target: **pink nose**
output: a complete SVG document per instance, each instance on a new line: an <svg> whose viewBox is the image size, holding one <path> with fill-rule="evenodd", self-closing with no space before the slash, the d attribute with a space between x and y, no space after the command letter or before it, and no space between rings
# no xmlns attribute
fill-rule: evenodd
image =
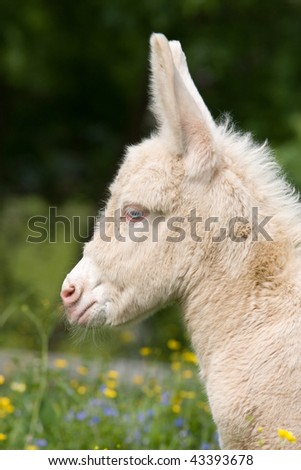
<svg viewBox="0 0 301 470"><path fill-rule="evenodd" d="M81 294L81 292L79 288L78 290L74 284L70 284L68 285L62 289L61 294L60 294L65 307L68 307L76 302L79 298Z"/></svg>

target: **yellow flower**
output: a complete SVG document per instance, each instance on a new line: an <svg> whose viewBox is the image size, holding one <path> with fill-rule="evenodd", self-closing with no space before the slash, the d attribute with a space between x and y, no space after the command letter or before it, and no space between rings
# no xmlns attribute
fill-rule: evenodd
<svg viewBox="0 0 301 470"><path fill-rule="evenodd" d="M12 382L10 387L11 389L12 390L20 393L24 393L26 389L26 384L22 383L14 382Z"/></svg>
<svg viewBox="0 0 301 470"><path fill-rule="evenodd" d="M190 399L194 399L196 397L196 393L193 391L183 391L185 390L179 392L181 393L179 394L181 398Z"/></svg>
<svg viewBox="0 0 301 470"><path fill-rule="evenodd" d="M67 367L68 363L68 361L64 359L60 358L59 358L54 361L54 363L55 367L59 369L63 369Z"/></svg>
<svg viewBox="0 0 301 470"><path fill-rule="evenodd" d="M77 367L76 370L79 375L87 375L88 371L87 367L81 365Z"/></svg>
<svg viewBox="0 0 301 470"><path fill-rule="evenodd" d="M79 386L77 389L77 393L81 395L82 395L86 394L87 390L87 387L83 385Z"/></svg>
<svg viewBox="0 0 301 470"><path fill-rule="evenodd" d="M7 439L7 435L3 433L0 433L0 441L3 441Z"/></svg>
<svg viewBox="0 0 301 470"><path fill-rule="evenodd" d="M5 381L5 377L4 376L0 374L0 385L2 385Z"/></svg>
<svg viewBox="0 0 301 470"><path fill-rule="evenodd" d="M133 332L128 330L124 330L126 331L122 331L120 335L120 338L123 343L129 343L133 342L135 337Z"/></svg>
<svg viewBox="0 0 301 470"><path fill-rule="evenodd" d="M197 364L197 358L195 354L193 352L189 351L184 351L182 355L182 359L186 362L190 363Z"/></svg>
<svg viewBox="0 0 301 470"><path fill-rule="evenodd" d="M182 374L183 378L188 379L189 379L193 376L193 372L191 370L187 369L183 371Z"/></svg>
<svg viewBox="0 0 301 470"><path fill-rule="evenodd" d="M178 341L174 339L169 339L167 342L167 346L170 350L174 351L178 351L177 350L181 349L181 343Z"/></svg>
<svg viewBox="0 0 301 470"><path fill-rule="evenodd" d="M197 404L198 407L207 413L211 412L210 411L210 409L207 403L203 401L199 401Z"/></svg>
<svg viewBox="0 0 301 470"><path fill-rule="evenodd" d="M119 376L119 372L115 370L109 370L107 374L107 377L110 379L117 379Z"/></svg>
<svg viewBox="0 0 301 470"><path fill-rule="evenodd" d="M144 348L140 348L139 353L140 351L140 355L144 357L149 356L152 352L151 348L147 347L142 347Z"/></svg>
<svg viewBox="0 0 301 470"><path fill-rule="evenodd" d="M111 380L113 379L109 380L106 382L106 386L111 389L115 389L116 388L118 384L117 384L116 380Z"/></svg>
<svg viewBox="0 0 301 470"><path fill-rule="evenodd" d="M77 380L75 379L71 379L70 382L71 387L75 389L76 388L80 385L79 384Z"/></svg>
<svg viewBox="0 0 301 470"><path fill-rule="evenodd" d="M176 372L180 369L181 365L182 364L178 361L175 361L171 363L171 369L175 372Z"/></svg>
<svg viewBox="0 0 301 470"><path fill-rule="evenodd" d="M14 407L11 403L10 399L7 397L0 397L0 418L4 418L7 414L13 413L14 409Z"/></svg>
<svg viewBox="0 0 301 470"><path fill-rule="evenodd" d="M114 390L109 388L105 388L103 392L104 395L108 398L115 398L117 396L117 392Z"/></svg>
<svg viewBox="0 0 301 470"><path fill-rule="evenodd" d="M295 443L296 442L296 438L292 432L285 429L278 428L278 436L282 439L286 439L287 441Z"/></svg>
<svg viewBox="0 0 301 470"><path fill-rule="evenodd" d="M136 385L142 385L144 381L144 377L141 375L135 375L133 378L133 383Z"/></svg>
<svg viewBox="0 0 301 470"><path fill-rule="evenodd" d="M27 445L25 449L26 450L36 450L39 448L37 446L33 445Z"/></svg>
<svg viewBox="0 0 301 470"><path fill-rule="evenodd" d="M263 431L263 427L261 426L260 426L257 428L257 432L260 433L264 432Z"/></svg>
<svg viewBox="0 0 301 470"><path fill-rule="evenodd" d="M172 405L172 412L176 414L180 413L181 409L181 406L178 404L176 403Z"/></svg>

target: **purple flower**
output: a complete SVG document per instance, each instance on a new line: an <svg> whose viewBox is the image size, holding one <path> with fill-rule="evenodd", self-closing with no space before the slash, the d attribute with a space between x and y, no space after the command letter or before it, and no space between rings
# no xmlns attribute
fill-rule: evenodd
<svg viewBox="0 0 301 470"><path fill-rule="evenodd" d="M162 395L161 400L161 404L165 405L166 407L169 403L170 393L168 392L164 392Z"/></svg>
<svg viewBox="0 0 301 470"><path fill-rule="evenodd" d="M149 417L153 417L154 415L154 410L152 409L148 409L146 413L147 416Z"/></svg>
<svg viewBox="0 0 301 470"><path fill-rule="evenodd" d="M76 415L76 419L80 421L82 421L87 417L87 413L84 411L80 411L82 412L78 412Z"/></svg>
<svg viewBox="0 0 301 470"><path fill-rule="evenodd" d="M184 419L179 417L180 418L175 419L174 421L174 425L177 427L183 427L184 423Z"/></svg>
<svg viewBox="0 0 301 470"><path fill-rule="evenodd" d="M210 444L207 442L203 442L200 447L200 449L204 450L208 450L212 448Z"/></svg>
<svg viewBox="0 0 301 470"><path fill-rule="evenodd" d="M108 407L105 407L103 411L105 415L105 416L109 416L113 417L118 416L118 413L116 409Z"/></svg>
<svg viewBox="0 0 301 470"><path fill-rule="evenodd" d="M89 424L91 425L98 424L100 422L100 418L98 416L94 416L90 419Z"/></svg>
<svg viewBox="0 0 301 470"><path fill-rule="evenodd" d="M46 447L48 443L46 439L40 438L39 439L35 439L34 442L34 444L38 447Z"/></svg>

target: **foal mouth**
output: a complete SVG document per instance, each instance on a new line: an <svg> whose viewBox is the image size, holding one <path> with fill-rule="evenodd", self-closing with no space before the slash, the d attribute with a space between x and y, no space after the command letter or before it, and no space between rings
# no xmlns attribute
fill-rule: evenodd
<svg viewBox="0 0 301 470"><path fill-rule="evenodd" d="M75 322L81 325L85 324L88 321L89 317L88 312L95 303L96 305L96 301L95 300L91 302L79 311L80 312L76 314L76 318L71 319L71 323L73 323Z"/></svg>

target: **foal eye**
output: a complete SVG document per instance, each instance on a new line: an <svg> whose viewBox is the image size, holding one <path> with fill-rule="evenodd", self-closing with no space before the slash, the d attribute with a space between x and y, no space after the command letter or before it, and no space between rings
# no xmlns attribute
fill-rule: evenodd
<svg viewBox="0 0 301 470"><path fill-rule="evenodd" d="M125 216L128 221L133 222L139 222L145 219L146 215L145 211L139 208L133 207L128 207L125 211Z"/></svg>

